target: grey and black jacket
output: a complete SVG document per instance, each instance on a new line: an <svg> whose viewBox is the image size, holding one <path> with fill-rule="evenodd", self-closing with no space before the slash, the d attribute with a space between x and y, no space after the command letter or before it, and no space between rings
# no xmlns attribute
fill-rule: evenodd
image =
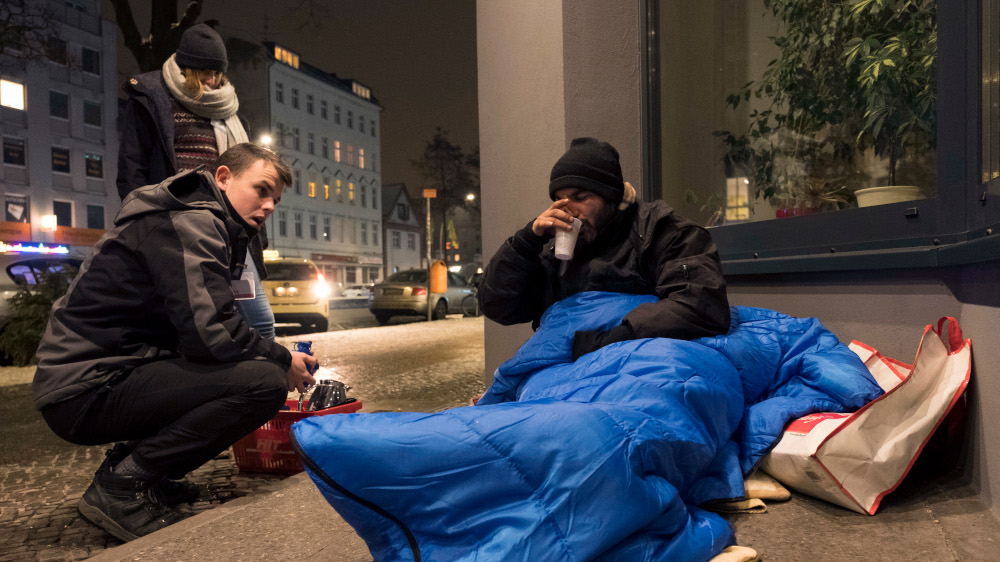
<svg viewBox="0 0 1000 562"><path fill-rule="evenodd" d="M505 242L490 261L479 289L480 306L488 318L505 325L529 322L536 328L544 311L555 302L579 292L600 291L658 295L660 301L641 305L626 315L623 324L627 339L658 337L690 339L724 333L728 330L730 315L724 280L716 247L707 230L677 215L665 202L637 202L617 214L590 246L578 249L566 266L566 271L560 274L560 261L554 257L554 243L551 238L534 235L530 223Z"/></svg>
<svg viewBox="0 0 1000 562"><path fill-rule="evenodd" d="M231 281L240 275L253 231L232 208L208 171L191 171L133 191L125 200L112 228L102 237L63 297L55 303L37 355L39 361L33 384L36 408L68 399L127 374L139 364L181 356L193 362L227 363L264 357L287 369L291 366L291 353L279 344L261 337L236 311Z"/></svg>

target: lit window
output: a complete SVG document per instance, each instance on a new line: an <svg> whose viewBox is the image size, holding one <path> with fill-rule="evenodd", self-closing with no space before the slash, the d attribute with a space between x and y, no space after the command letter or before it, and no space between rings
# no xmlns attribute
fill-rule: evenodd
<svg viewBox="0 0 1000 562"><path fill-rule="evenodd" d="M8 137L3 137L3 164L22 167L26 165L25 143L24 139Z"/></svg>
<svg viewBox="0 0 1000 562"><path fill-rule="evenodd" d="M0 80L0 105L20 110L24 110L25 106L25 102L24 85L22 84L5 80Z"/></svg>
<svg viewBox="0 0 1000 562"><path fill-rule="evenodd" d="M299 57L298 55L278 46L275 46L274 55L275 59L288 65L294 68L299 68Z"/></svg>
<svg viewBox="0 0 1000 562"><path fill-rule="evenodd" d="M348 185L348 196L350 204L355 204L355 191L353 182L349 182Z"/></svg>
<svg viewBox="0 0 1000 562"><path fill-rule="evenodd" d="M315 197L316 193L316 184L313 180L308 183L309 190L308 191L308 196L311 197Z"/></svg>
<svg viewBox="0 0 1000 562"><path fill-rule="evenodd" d="M336 181L336 197L338 201L342 203L343 201L342 184L342 180L338 179Z"/></svg>
<svg viewBox="0 0 1000 562"><path fill-rule="evenodd" d="M359 167L363 169L365 168L365 159L364 150L363 148L359 148Z"/></svg>
<svg viewBox="0 0 1000 562"><path fill-rule="evenodd" d="M97 154L89 153L85 153L85 164L86 176L92 178L103 178L103 171L102 156Z"/></svg>
<svg viewBox="0 0 1000 562"><path fill-rule="evenodd" d="M327 200L329 199L329 178L324 177L323 181L324 195L324 199Z"/></svg>
<svg viewBox="0 0 1000 562"><path fill-rule="evenodd" d="M52 147L51 150L51 170L55 172L70 174L70 152L68 148Z"/></svg>

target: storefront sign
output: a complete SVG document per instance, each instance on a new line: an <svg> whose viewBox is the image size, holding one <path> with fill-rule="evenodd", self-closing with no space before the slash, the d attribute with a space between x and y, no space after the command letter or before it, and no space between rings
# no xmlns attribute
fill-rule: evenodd
<svg viewBox="0 0 1000 562"><path fill-rule="evenodd" d="M0 240L27 242L31 241L31 229L29 223L15 222L0 222Z"/></svg>
<svg viewBox="0 0 1000 562"><path fill-rule="evenodd" d="M6 195L5 200L5 221L10 222L26 223L30 222L30 208L28 196Z"/></svg>
<svg viewBox="0 0 1000 562"><path fill-rule="evenodd" d="M58 243L74 246L93 246L106 231L102 229L77 228L60 226L53 234L54 241Z"/></svg>

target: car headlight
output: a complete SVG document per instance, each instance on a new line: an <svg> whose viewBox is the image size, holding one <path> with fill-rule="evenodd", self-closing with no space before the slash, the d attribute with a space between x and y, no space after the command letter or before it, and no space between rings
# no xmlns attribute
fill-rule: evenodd
<svg viewBox="0 0 1000 562"><path fill-rule="evenodd" d="M320 299L324 299L329 297L332 293L332 289L331 285L322 281L318 281L313 286L313 293L316 298Z"/></svg>

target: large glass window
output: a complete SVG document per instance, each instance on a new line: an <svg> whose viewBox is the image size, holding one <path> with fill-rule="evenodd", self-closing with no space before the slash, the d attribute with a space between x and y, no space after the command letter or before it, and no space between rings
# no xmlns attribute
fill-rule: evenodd
<svg viewBox="0 0 1000 562"><path fill-rule="evenodd" d="M668 0L660 2L661 102L661 157L664 197L683 215L710 226L775 219L933 196L937 189L935 138L936 120L937 20L935 0L911 0L899 13L896 2L845 0L821 2L810 0L711 0L696 3ZM896 186L891 194L872 193L870 187Z"/></svg>
<svg viewBox="0 0 1000 562"><path fill-rule="evenodd" d="M968 36L969 25L979 16L992 22L991 33L983 22L986 59L997 61L997 13L984 6L997 0L934 1L816 0L649 0L648 116L647 195L666 200L678 213L712 229L724 262L948 244L966 239L966 199L970 186L968 145L976 132L967 123L978 103L980 76L968 76L981 39ZM983 95L1000 85L983 60Z"/></svg>
<svg viewBox="0 0 1000 562"><path fill-rule="evenodd" d="M56 217L58 226L67 227L72 227L72 203L64 201L53 201L53 213Z"/></svg>

